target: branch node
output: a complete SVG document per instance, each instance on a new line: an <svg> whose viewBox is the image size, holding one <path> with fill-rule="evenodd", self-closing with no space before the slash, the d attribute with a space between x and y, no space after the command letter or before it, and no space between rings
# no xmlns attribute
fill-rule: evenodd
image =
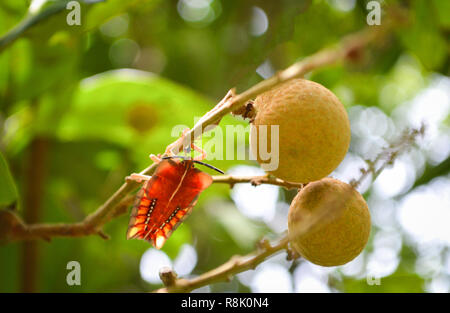
<svg viewBox="0 0 450 313"><path fill-rule="evenodd" d="M273 182L277 179L269 174L266 174L262 176L256 176L250 180L251 185L256 187L264 183L265 182L269 183Z"/></svg>
<svg viewBox="0 0 450 313"><path fill-rule="evenodd" d="M23 222L12 210L6 210L0 210L0 243L6 243L10 241L15 239L15 237L19 237L25 233L26 233L27 229L26 225Z"/></svg>
<svg viewBox="0 0 450 313"><path fill-rule="evenodd" d="M256 111L254 105L254 100L248 100L245 104L230 113L235 116L240 116L244 119L248 119L251 124L254 120L256 116Z"/></svg>
<svg viewBox="0 0 450 313"><path fill-rule="evenodd" d="M105 240L109 240L110 238L110 236L108 234L104 233L104 231L103 230L99 230L97 233L101 238Z"/></svg>
<svg viewBox="0 0 450 313"><path fill-rule="evenodd" d="M262 184L262 180L264 180L260 177L256 177L252 179L251 178L250 184L251 182L251 185L255 187L258 186Z"/></svg>
<svg viewBox="0 0 450 313"><path fill-rule="evenodd" d="M42 236L42 239L46 241L47 242L51 242L52 240L52 238L48 236Z"/></svg>
<svg viewBox="0 0 450 313"><path fill-rule="evenodd" d="M170 287L175 285L177 278L177 274L169 267L162 267L159 272L159 275L161 280L166 287Z"/></svg>
<svg viewBox="0 0 450 313"><path fill-rule="evenodd" d="M261 240L257 242L257 247L258 249L263 251L267 251L271 249L271 245L268 239L266 238L262 238Z"/></svg>
<svg viewBox="0 0 450 313"><path fill-rule="evenodd" d="M299 258L300 258L300 254L293 249L289 244L286 248L287 256L286 255L286 260L290 261L295 260Z"/></svg>

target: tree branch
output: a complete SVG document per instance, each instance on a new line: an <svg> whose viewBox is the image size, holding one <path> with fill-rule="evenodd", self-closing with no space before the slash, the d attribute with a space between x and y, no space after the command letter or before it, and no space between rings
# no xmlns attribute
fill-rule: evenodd
<svg viewBox="0 0 450 313"><path fill-rule="evenodd" d="M269 257L287 248L288 246L288 235L279 240L276 244L272 245L267 241L262 241L259 248L253 253L243 256L234 256L228 261L220 266L197 277L190 280L184 279L179 279L171 280L169 284L165 287L154 291L159 293L174 292L188 292L206 285L222 281L230 280L232 276L247 270L254 268ZM170 275L172 277L176 277L176 274L172 271ZM168 272L166 268L164 272Z"/></svg>
<svg viewBox="0 0 450 313"><path fill-rule="evenodd" d="M177 153L184 147L190 146L190 142L219 123L222 117L239 108L260 94L289 80L300 77L313 70L322 67L344 60L353 53L361 49L370 42L385 35L387 27L379 26L374 26L346 37L334 48L321 51L296 63L268 79L264 80L240 94L235 94L234 90L230 90L223 100L218 103L215 107L204 115L188 133L183 142L179 141L174 142L173 152ZM0 211L0 224L8 226L0 230L0 241L10 240L49 239L53 237L76 237L97 234L102 235L102 226L115 216L118 211L124 210L124 206L128 206L132 202L130 195L140 184L132 181L126 181L111 197L94 212L87 216L82 222L70 224L44 224L26 225L12 212ZM152 164L139 174L151 175L156 168L156 164Z"/></svg>
<svg viewBox="0 0 450 313"><path fill-rule="evenodd" d="M99 210L88 216L82 222L72 223L63 223L49 224L45 223L28 225L23 222L20 217L10 210L0 210L0 243L23 240L37 240L41 239L49 241L54 237L79 237L91 235L98 235L104 239L108 239L108 236L102 231L101 227L107 222L113 218L126 212L129 206L133 203L134 195L126 195L119 203L112 208L110 204L102 206Z"/></svg>
<svg viewBox="0 0 450 313"><path fill-rule="evenodd" d="M357 180L353 180L349 183L356 189L368 176L372 175L372 181L374 181L379 174L388 166L393 164L398 155L402 154L404 152L414 144L418 136L423 136L425 130L425 126L423 125L418 129L406 129L398 140L392 143L385 149L373 160L365 160L368 167L360 169L361 175Z"/></svg>
<svg viewBox="0 0 450 313"><path fill-rule="evenodd" d="M250 183L254 186L258 186L262 184L267 184L279 186L288 189L296 189L303 188L304 184L285 181L270 175L256 176L240 176L222 175L220 176L213 176L213 182L216 183L229 184L231 188L238 183Z"/></svg>
<svg viewBox="0 0 450 313"><path fill-rule="evenodd" d="M123 187L117 192L118 196L113 197L113 201L108 201L98 210L88 216L81 222L76 223L42 224L33 224L27 225L12 211L8 210L0 211L0 240L6 241L43 239L49 241L54 237L79 237L91 235L98 235L104 239L108 239L108 236L100 228L110 220L127 212L128 207L133 203L134 195L130 194L126 194L117 205L115 202L128 188ZM297 188L302 188L303 184L287 182L269 175L257 176L235 176L226 175L222 176L213 176L213 183L229 184L232 188L236 183L251 183L255 186L262 184L269 184L284 187L288 189Z"/></svg>
<svg viewBox="0 0 450 313"><path fill-rule="evenodd" d="M38 12L36 13L32 13L28 12L26 16L16 25L6 33L0 37L0 53L9 46L26 33L32 27L65 10L67 5L70 0L64 1L58 1L50 4ZM104 2L104 0L85 0L81 2L88 4L92 4L100 2Z"/></svg>

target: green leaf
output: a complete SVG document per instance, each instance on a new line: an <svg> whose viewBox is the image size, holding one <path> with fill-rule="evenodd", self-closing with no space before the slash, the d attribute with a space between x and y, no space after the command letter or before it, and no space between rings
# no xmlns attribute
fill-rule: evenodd
<svg viewBox="0 0 450 313"><path fill-rule="evenodd" d="M13 179L6 161L2 154L0 152L0 206L4 206L12 204L17 198L17 190Z"/></svg>
<svg viewBox="0 0 450 313"><path fill-rule="evenodd" d="M6 48L16 40L28 32L28 35L42 35L45 37L51 35L54 31L66 26L67 26L65 14L66 14L66 7L70 0L59 0L55 1L44 1L36 13L28 11L27 15L16 25L0 37L0 51ZM83 4L93 4L104 0L80 0L79 3ZM79 31L77 28L73 27L70 29Z"/></svg>
<svg viewBox="0 0 450 313"><path fill-rule="evenodd" d="M439 20L439 24L444 27L449 28L450 28L450 1L434 0L433 3L436 9L436 12Z"/></svg>
<svg viewBox="0 0 450 313"><path fill-rule="evenodd" d="M4 54L0 54L0 68L2 69L0 72L0 99L4 98L6 90L7 85L8 77L10 74L8 66L9 58L9 54L7 53L2 53ZM0 105L3 103L3 102L4 101L0 100Z"/></svg>
<svg viewBox="0 0 450 313"><path fill-rule="evenodd" d="M93 76L82 81L75 93L74 100L70 109L62 123L59 134L64 140L98 139L128 147L150 140L154 143L158 141L163 145L169 143L172 128L177 125L193 124L196 116L202 116L212 104L202 97L190 90L150 73L134 70L116 70Z"/></svg>
<svg viewBox="0 0 450 313"><path fill-rule="evenodd" d="M130 1L116 0L110 0L99 4L94 7L88 12L87 21L87 29L90 30L96 28L111 18L120 14L128 12L134 8L139 8L140 12L143 8L150 9L160 2L160 0L134 0Z"/></svg>
<svg viewBox="0 0 450 313"><path fill-rule="evenodd" d="M411 13L411 19L413 23L411 26L403 30L400 35L404 45L418 57L426 69L431 70L439 69L445 60L447 55L447 47L446 42L441 33L437 24L437 18L429 2L423 1L414 1L414 9Z"/></svg>

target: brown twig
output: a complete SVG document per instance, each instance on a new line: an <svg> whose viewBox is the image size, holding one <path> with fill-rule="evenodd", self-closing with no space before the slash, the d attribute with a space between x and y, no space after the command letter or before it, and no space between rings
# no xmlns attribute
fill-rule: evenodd
<svg viewBox="0 0 450 313"><path fill-rule="evenodd" d="M102 210L94 213L87 217L81 222L68 224L64 223L54 224L33 224L27 225L13 212L8 210L0 211L0 221L3 221L0 226L4 224L3 229L0 233L0 238L7 241L20 240L28 240L43 239L49 241L54 237L79 237L91 235L98 235L104 239L109 239L108 235L101 230L101 226L110 220L127 212L128 207L133 203L134 195L128 193L112 211L105 215L105 211L108 206L104 205ZM232 186L237 183L251 183L255 186L262 184L269 184L284 187L288 189L297 188L302 188L303 184L297 183L287 182L272 176L265 175L261 176L235 176L225 175L223 176L213 176L213 182L228 184Z"/></svg>
<svg viewBox="0 0 450 313"><path fill-rule="evenodd" d="M101 212L97 211L87 217L82 222L74 223L65 223L49 224L43 223L26 225L13 211L7 210L0 211L0 242L4 242L24 240L36 240L43 239L49 241L54 237L79 237L91 235L98 235L104 239L110 238L102 231L101 227L111 219L126 212L133 200L134 196L129 194L124 197L107 215L102 213L110 207L103 205Z"/></svg>
<svg viewBox="0 0 450 313"><path fill-rule="evenodd" d="M344 38L337 47L321 51L294 64L270 78L259 83L240 94L235 94L233 89L228 92L224 99L202 117L187 134L184 141L175 142L172 152L177 153L184 147L190 146L190 142L217 125L221 118L242 106L260 94L289 80L300 77L314 69L330 65L343 60L351 53L360 49L378 37L385 33L385 29L381 27L371 27ZM83 236L102 233L101 227L115 216L117 211L129 202L128 196L140 185L132 181L126 181L110 198L95 211L86 217L82 222L70 224L47 224L25 225L16 217L9 216L6 220L13 220L15 227L10 226L11 232L0 231L0 240L23 240L44 238L48 239L55 236L72 237ZM152 164L139 174L151 175L157 165Z"/></svg>
<svg viewBox="0 0 450 313"><path fill-rule="evenodd" d="M287 248L289 241L287 235L273 245L268 244L261 245L258 250L250 254L243 256L234 256L228 261L220 266L197 277L189 280L185 279L179 279L172 281L170 285L166 285L166 287L156 290L155 292L163 293L168 292L189 292L200 287L222 281L226 281L231 279L231 277L246 270L253 269L258 265L269 257ZM174 275L173 270L171 275Z"/></svg>
<svg viewBox="0 0 450 313"><path fill-rule="evenodd" d="M222 175L220 176L213 176L213 182L216 183L228 184L232 187L238 183L251 183L254 187L262 184L267 184L279 186L288 189L297 189L302 188L304 184L285 181L270 175L254 176L240 176Z"/></svg>
<svg viewBox="0 0 450 313"><path fill-rule="evenodd" d="M166 266L160 269L159 274L161 280L164 284L166 286L172 286L176 283L177 279L177 275L171 268Z"/></svg>
<svg viewBox="0 0 450 313"><path fill-rule="evenodd" d="M378 154L374 160L365 160L368 168L361 168L360 170L361 174L359 178L351 181L349 184L356 188L370 175L372 175L372 180L373 182L376 178L387 166L392 165L397 156L401 154L407 150L416 140L418 136L422 136L425 132L425 126L423 125L418 129L406 129L398 140L392 143L385 149L382 152Z"/></svg>

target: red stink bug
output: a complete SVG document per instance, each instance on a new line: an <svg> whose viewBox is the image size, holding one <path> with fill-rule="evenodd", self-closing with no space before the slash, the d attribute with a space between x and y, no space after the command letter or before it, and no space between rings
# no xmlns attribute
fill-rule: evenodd
<svg viewBox="0 0 450 313"><path fill-rule="evenodd" d="M153 156L152 159L159 163L152 177L137 174L133 174L128 178L139 181L145 180L145 183L138 193L133 207L127 232L127 239L135 238L140 239L147 240L153 244L157 249L161 248L172 233L191 212L197 201L199 194L205 189L210 186L213 180L209 174L205 173L194 167L195 163L201 164L213 169L223 174L219 169L195 159L190 159L180 156L172 156L164 157L160 160ZM193 146L195 150L202 151L198 147Z"/></svg>

